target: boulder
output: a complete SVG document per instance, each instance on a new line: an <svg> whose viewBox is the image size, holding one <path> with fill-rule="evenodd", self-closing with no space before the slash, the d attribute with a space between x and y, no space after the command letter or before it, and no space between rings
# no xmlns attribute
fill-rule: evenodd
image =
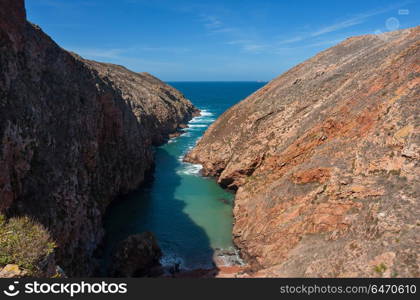
<svg viewBox="0 0 420 300"><path fill-rule="evenodd" d="M132 235L130 236L119 244L113 256L111 269L110 272L110 276L117 277L153 277L161 275L161 269L159 261L162 255L161 250L154 236L151 232L144 232L144 233Z"/></svg>

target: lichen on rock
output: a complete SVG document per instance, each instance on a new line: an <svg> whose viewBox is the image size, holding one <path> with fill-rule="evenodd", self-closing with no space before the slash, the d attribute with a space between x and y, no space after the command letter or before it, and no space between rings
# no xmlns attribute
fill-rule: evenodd
<svg viewBox="0 0 420 300"><path fill-rule="evenodd" d="M203 174L217 177L220 185L237 191L234 203L234 242L250 265L251 276L272 277L326 277L357 276L368 277L385 276L420 277L420 264L418 254L419 236L420 192L419 149L420 141L419 122L420 27L385 33L382 37L371 35L350 38L289 70L244 100L228 110L212 124L185 160L203 165Z"/></svg>

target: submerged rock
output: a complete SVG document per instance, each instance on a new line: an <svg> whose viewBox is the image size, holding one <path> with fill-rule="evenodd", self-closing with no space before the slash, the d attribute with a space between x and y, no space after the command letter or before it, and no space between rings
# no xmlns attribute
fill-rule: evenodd
<svg viewBox="0 0 420 300"><path fill-rule="evenodd" d="M203 164L203 174L217 177L221 185L237 191L234 203L234 242L254 271L253 276L270 277L322 277L361 276L366 277L387 276L420 277L418 256L420 200L420 157L419 106L420 84L420 27L379 35L369 35L350 38L291 69L224 113L206 132L195 148L185 157L188 162Z"/></svg>
<svg viewBox="0 0 420 300"><path fill-rule="evenodd" d="M222 202L223 204L230 205L231 204L230 200L229 200L225 198L218 198L218 201Z"/></svg>
<svg viewBox="0 0 420 300"><path fill-rule="evenodd" d="M115 277L154 277L162 274L162 270L159 261L162 255L162 253L153 234L149 232L130 236L119 244L113 258L110 272L110 276Z"/></svg>

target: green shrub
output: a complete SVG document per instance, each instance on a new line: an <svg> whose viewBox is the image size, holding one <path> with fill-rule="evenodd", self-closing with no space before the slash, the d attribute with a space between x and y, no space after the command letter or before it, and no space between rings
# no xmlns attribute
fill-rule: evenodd
<svg viewBox="0 0 420 300"><path fill-rule="evenodd" d="M2 215L0 215L0 267L9 264L15 264L24 269L34 272L38 271L38 263L51 254L56 246L52 240L47 230L41 225L28 217L18 217L7 219Z"/></svg>
<svg viewBox="0 0 420 300"><path fill-rule="evenodd" d="M374 269L378 274L382 275L387 269L386 265L383 263L380 264L374 267Z"/></svg>

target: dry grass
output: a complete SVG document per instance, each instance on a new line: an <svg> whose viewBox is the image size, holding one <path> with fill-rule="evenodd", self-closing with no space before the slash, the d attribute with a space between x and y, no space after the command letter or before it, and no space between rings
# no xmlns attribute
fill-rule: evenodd
<svg viewBox="0 0 420 300"><path fill-rule="evenodd" d="M28 217L18 217L7 219L2 215L0 215L0 267L9 264L15 264L22 268L27 270L32 273L38 271L39 265L40 262L53 252L56 246L47 230L41 225Z"/></svg>

